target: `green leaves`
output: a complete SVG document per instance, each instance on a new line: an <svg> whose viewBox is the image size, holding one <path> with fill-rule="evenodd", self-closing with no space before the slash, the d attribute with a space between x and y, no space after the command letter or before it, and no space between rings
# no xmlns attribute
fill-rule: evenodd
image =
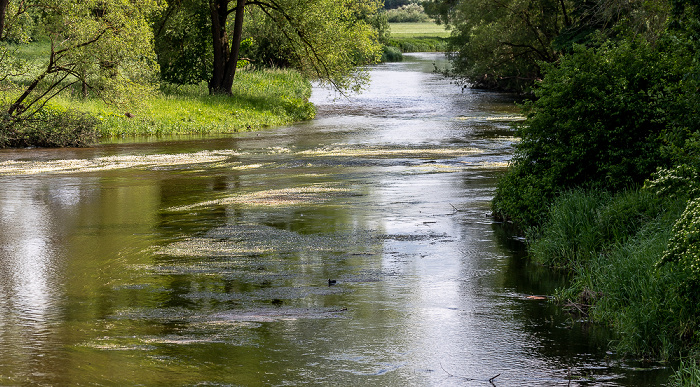
<svg viewBox="0 0 700 387"><path fill-rule="evenodd" d="M662 265L669 262L674 262L678 263L685 269L690 271L692 276L695 281L700 281L700 197L689 201L685 210L681 216L676 222L673 227L673 235L669 242L668 249L658 264Z"/></svg>
<svg viewBox="0 0 700 387"><path fill-rule="evenodd" d="M512 170L507 174L519 177L505 179L499 185L493 207L505 218L520 218L528 222L535 221L546 211L547 203L563 190L583 186L615 191L641 184L659 167L670 164L672 158L664 149L669 132L674 132L681 142L688 134L682 130L678 132L679 112L685 114L684 123L698 121L700 108L686 102L694 96L688 93L686 74L690 68L687 54L671 45L660 48L643 41L630 40L618 43L608 42L597 48L575 47L573 53L563 57L557 65L547 65L547 75L535 92L538 99L525 106L529 116L520 130L522 141L518 144ZM525 184L532 188L531 180L539 180L540 195L532 195L536 202L522 203L523 198L513 193L525 191ZM528 214L509 214L509 208L525 210Z"/></svg>

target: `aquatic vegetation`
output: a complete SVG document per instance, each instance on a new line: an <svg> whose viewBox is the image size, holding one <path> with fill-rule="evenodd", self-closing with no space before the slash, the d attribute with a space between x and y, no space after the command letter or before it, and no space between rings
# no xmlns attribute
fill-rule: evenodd
<svg viewBox="0 0 700 387"><path fill-rule="evenodd" d="M169 211L182 211L205 207L238 204L249 206L263 206L268 207L295 206L305 204L319 204L329 200L334 197L350 194L349 189L329 186L321 184L317 185L268 190L249 193L238 193L221 198L185 206L170 208Z"/></svg>
<svg viewBox="0 0 700 387"><path fill-rule="evenodd" d="M82 173L131 168L139 168L144 169L168 166L181 166L189 168L197 164L223 162L234 156L240 155L238 151L229 150L209 151L208 150L191 153L167 154L129 155L107 156L88 159L62 159L43 161L11 160L0 162L0 175L24 175L47 174Z"/></svg>

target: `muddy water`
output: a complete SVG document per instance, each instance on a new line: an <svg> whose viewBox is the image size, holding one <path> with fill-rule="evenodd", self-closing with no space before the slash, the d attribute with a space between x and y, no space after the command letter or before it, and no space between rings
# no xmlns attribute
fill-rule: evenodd
<svg viewBox="0 0 700 387"><path fill-rule="evenodd" d="M606 352L607 333L577 323L537 296L551 292L564 279L539 268L527 266L488 215L495 182L511 154L514 139L508 125L519 118L510 96L462 89L430 71L440 56L415 54L406 62L375 67L368 92L347 99L318 88L312 97L319 111L317 120L289 127L216 138L105 144L92 149L2 151L0 159L0 385L380 385L451 386L660 385L668 371L647 365L645 369Z"/></svg>

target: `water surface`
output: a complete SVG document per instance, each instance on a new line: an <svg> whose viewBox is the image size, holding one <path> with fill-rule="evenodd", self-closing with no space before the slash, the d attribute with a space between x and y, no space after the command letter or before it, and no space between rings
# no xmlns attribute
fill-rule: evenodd
<svg viewBox="0 0 700 387"><path fill-rule="evenodd" d="M372 82L366 93L348 98L317 88L313 95L319 116L313 121L265 131L220 137L105 144L91 149L9 150L0 152L0 385L297 385L474 386L660 385L668 371L634 365L606 351L608 332L578 323L541 297L564 283L564 278L526 263L491 218L489 205L497 178L504 172L515 140L509 125L520 118L510 95L467 90L432 72L438 54L414 54L405 62L379 66L371 70Z"/></svg>

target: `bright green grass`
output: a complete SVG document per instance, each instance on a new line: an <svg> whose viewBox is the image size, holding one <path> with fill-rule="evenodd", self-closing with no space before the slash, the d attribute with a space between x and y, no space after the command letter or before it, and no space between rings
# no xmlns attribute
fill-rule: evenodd
<svg viewBox="0 0 700 387"><path fill-rule="evenodd" d="M429 37L438 37L445 38L450 36L450 31L446 30L444 25L439 25L432 22L424 22L420 23L390 23L391 38L406 38Z"/></svg>
<svg viewBox="0 0 700 387"><path fill-rule="evenodd" d="M100 99L86 99L64 96L52 101L54 105L78 110L94 116L100 120L99 131L103 137L116 137L151 135L229 133L283 125L312 118L315 113L314 107L308 101L311 91L311 85L297 71L275 70L273 71L239 72L234 83L232 96L209 96L206 84L186 86L165 86L158 95L140 101L139 106L121 107L106 104Z"/></svg>

